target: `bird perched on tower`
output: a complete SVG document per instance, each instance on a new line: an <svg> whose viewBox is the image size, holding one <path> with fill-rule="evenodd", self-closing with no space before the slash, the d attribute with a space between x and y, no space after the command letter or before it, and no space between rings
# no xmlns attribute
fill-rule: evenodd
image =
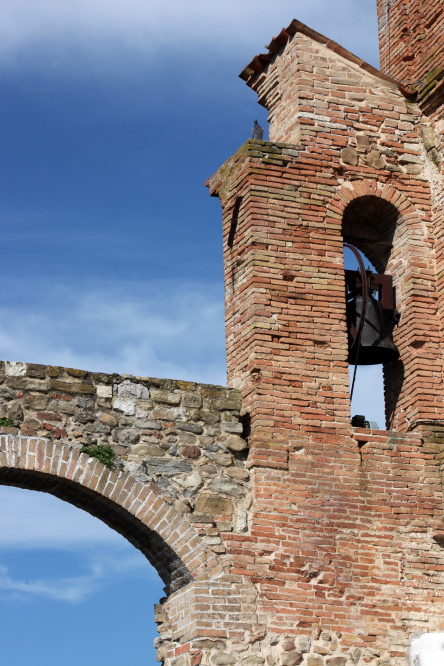
<svg viewBox="0 0 444 666"><path fill-rule="evenodd" d="M252 138L254 139L263 140L263 137L264 131L259 124L257 120L255 118L252 133Z"/></svg>

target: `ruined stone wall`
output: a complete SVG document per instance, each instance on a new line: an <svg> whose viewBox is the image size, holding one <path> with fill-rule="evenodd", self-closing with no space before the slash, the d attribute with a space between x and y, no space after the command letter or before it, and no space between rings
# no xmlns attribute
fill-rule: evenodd
<svg viewBox="0 0 444 666"><path fill-rule="evenodd" d="M212 436L228 448L238 439L228 441L238 421L239 395L236 389L95 373L17 363L3 363L2 413L16 422L12 427L3 426L0 438L0 482L51 493L99 517L137 546L170 582L167 598L155 608L160 635L156 643L158 660L170 666L298 666L364 666L405 666L405 649L412 631L442 628L443 603L442 572L444 566L440 446L424 443L420 436L355 429L349 436L326 437L320 432L300 433L296 445L284 449L250 434L247 448L232 453L231 466L205 458L190 458L180 449L195 446L205 451L205 432L196 435L196 441L169 442L170 446L178 445L179 455L135 450L131 447L156 446L164 452L174 422L178 438L183 424L208 427L202 413L213 413ZM119 457L112 471L80 449L80 445L100 443L114 447ZM185 395L203 398L199 414L184 407ZM185 489L181 481L199 473L203 486ZM202 497L211 504L213 513L201 515L197 506ZM126 443L129 436L128 430L138 431L140 440ZM107 414L109 432L89 426L103 424ZM155 430L147 426L147 418L158 418ZM141 440L157 432L157 443ZM246 512L248 521L229 520ZM217 472L206 475L206 465L216 467ZM192 464L185 470L177 464Z"/></svg>
<svg viewBox="0 0 444 666"><path fill-rule="evenodd" d="M241 437L243 427L239 420L241 401L240 393L233 389L180 381L93 373L74 369L6 361L0 365L0 418L11 418L15 426L2 428L2 433L63 443L78 451L84 446L109 445L117 456L114 465L115 470L130 473L138 481L145 484L154 482L163 498L196 525L213 552L224 552L220 537L221 532L235 530L240 533L247 529L247 508L249 500L249 473L246 468L247 442Z"/></svg>
<svg viewBox="0 0 444 666"><path fill-rule="evenodd" d="M121 534L147 557L164 581L167 595L156 607L155 619L160 635L155 643L158 661L178 666L184 658L187 664L209 663L210 654L221 651L222 645L232 651L231 638L242 643L244 658L250 654L247 634L254 634L257 622L256 593L250 580L232 573L219 559L227 551L221 536L229 533L244 534L248 529L251 500L251 477L246 463L248 451L240 420L241 394L234 389L188 382L103 373L17 362L1 362L0 370L0 483L50 493L96 516ZM117 456L109 469L93 455L94 446L111 447ZM147 607L147 622L152 611Z"/></svg>

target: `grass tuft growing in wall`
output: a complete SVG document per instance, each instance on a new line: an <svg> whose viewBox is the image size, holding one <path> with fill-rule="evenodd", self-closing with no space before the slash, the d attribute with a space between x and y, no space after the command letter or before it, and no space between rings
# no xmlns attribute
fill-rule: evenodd
<svg viewBox="0 0 444 666"><path fill-rule="evenodd" d="M81 452L87 453L88 455L96 458L100 461L105 465L111 469L114 467L114 462L116 455L114 451L110 446L104 445L96 445L94 446L82 446Z"/></svg>

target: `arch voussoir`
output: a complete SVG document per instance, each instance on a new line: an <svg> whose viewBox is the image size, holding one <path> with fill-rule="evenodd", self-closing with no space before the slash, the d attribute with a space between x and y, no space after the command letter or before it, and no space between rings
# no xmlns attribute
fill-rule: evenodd
<svg viewBox="0 0 444 666"><path fill-rule="evenodd" d="M163 558L172 579L165 582L174 588L174 577L184 585L206 573L210 561L212 569L217 563L217 556L206 548L205 544L194 528L163 499L154 483L145 484L122 470L111 470L98 460L76 448L47 440L8 435L1 437L0 464L0 483L49 492L86 510L110 525L146 554L165 581L165 571L159 571L159 561ZM151 542L156 555L151 559L146 546Z"/></svg>

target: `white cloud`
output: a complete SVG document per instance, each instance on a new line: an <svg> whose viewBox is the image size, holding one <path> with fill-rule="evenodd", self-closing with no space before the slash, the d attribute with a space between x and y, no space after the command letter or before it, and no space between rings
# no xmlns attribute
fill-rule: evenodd
<svg viewBox="0 0 444 666"><path fill-rule="evenodd" d="M26 294L15 284L15 302L0 308L0 334L4 359L74 367L95 371L114 372L157 377L164 377L220 384L226 384L224 333L223 291L219 285L188 283L171 280L126 283L122 281L85 288L78 284L72 289L60 286L56 287L39 282L35 284L35 297L29 302L29 286L25 284Z"/></svg>
<svg viewBox="0 0 444 666"><path fill-rule="evenodd" d="M229 57L233 52L249 52L251 58L266 43L295 17L350 48L360 52L365 57L375 53L376 37L376 0L316 0L311 3L300 0L278 0L271 4L266 0L226 0L222 3L200 0L155 2L151 0L21 0L4 0L0 6L0 51L5 62L22 53L37 57L39 50L53 53L52 66L58 68L61 59L73 69L77 66L76 60L85 56L85 49L97 58L110 58L116 63L123 52L138 54L144 58L161 50L150 65L158 69L170 53L181 53L185 47L188 52L205 48L205 61L222 51Z"/></svg>
<svg viewBox="0 0 444 666"><path fill-rule="evenodd" d="M104 587L112 584L118 576L119 583L126 578L137 576L152 578L154 571L142 556L135 554L131 554L124 557L102 556L96 557L87 565L88 573L83 575L54 579L39 579L29 580L17 579L10 575L8 567L0 565L0 593L2 598L20 600L43 598L66 603L77 604L83 602Z"/></svg>
<svg viewBox="0 0 444 666"><path fill-rule="evenodd" d="M0 550L68 549L78 549L105 543L114 548L127 547L127 542L122 537L99 520L79 509L48 494L11 487L0 486Z"/></svg>
<svg viewBox="0 0 444 666"><path fill-rule="evenodd" d="M32 552L34 566L25 565L29 572L24 580L11 574L7 566L0 564L0 598L23 601L40 598L75 604L83 602L105 587L129 578L141 578L161 584L156 572L143 555L127 542L123 537L89 514L48 494L11 487L0 487L0 557L4 562L14 558L11 566L15 567L18 553L26 551ZM71 551L71 557L69 566L70 576L36 577L32 572L39 568L45 569L45 561L49 550L52 558L62 551ZM58 560L62 568L65 557L61 555Z"/></svg>

